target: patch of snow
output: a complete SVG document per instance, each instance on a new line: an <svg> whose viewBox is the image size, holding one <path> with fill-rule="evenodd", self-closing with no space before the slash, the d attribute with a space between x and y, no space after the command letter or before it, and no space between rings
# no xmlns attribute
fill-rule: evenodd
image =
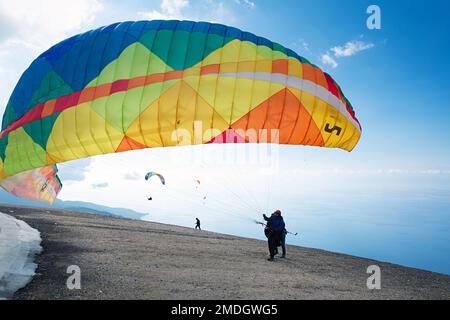
<svg viewBox="0 0 450 320"><path fill-rule="evenodd" d="M35 274L37 266L33 261L36 254L38 254L42 251L40 234L38 230L32 228L24 222L13 217L0 212L0 299L7 299L11 298L15 291L27 285Z"/></svg>

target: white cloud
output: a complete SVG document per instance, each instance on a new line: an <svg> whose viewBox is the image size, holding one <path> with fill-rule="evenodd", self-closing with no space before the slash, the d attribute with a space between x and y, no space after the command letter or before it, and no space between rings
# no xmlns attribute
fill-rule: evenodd
<svg viewBox="0 0 450 320"><path fill-rule="evenodd" d="M217 3L213 1L209 0L207 2L207 6L201 16L199 16L197 20L201 20L208 21L216 23L222 23L230 25L235 23L236 18L233 12L222 2Z"/></svg>
<svg viewBox="0 0 450 320"><path fill-rule="evenodd" d="M303 52L309 52L310 54L311 50L308 42L307 42L302 38L297 41L293 42L293 44L292 44L295 49L300 51L300 53Z"/></svg>
<svg viewBox="0 0 450 320"><path fill-rule="evenodd" d="M13 28L13 23L8 15L7 15L2 11L0 11L0 43L5 40L9 37L9 30ZM1 7L1 2L0 4L0 9Z"/></svg>
<svg viewBox="0 0 450 320"><path fill-rule="evenodd" d="M187 0L163 0L161 4L161 9L171 15L178 15L180 14L182 9L183 9L189 5L189 1Z"/></svg>
<svg viewBox="0 0 450 320"><path fill-rule="evenodd" d="M155 10L143 12L138 12L138 15L145 19L151 20L177 19L182 20L186 19L186 18L182 11L189 6L189 0L162 0L160 7L160 10Z"/></svg>
<svg viewBox="0 0 450 320"><path fill-rule="evenodd" d="M245 7L249 9L254 9L256 5L255 4L255 3L249 0L235 0L235 4L236 2L237 4Z"/></svg>
<svg viewBox="0 0 450 320"><path fill-rule="evenodd" d="M128 180L132 180L136 181L137 180L142 179L142 174L140 174L136 172L128 172L124 175L124 179Z"/></svg>
<svg viewBox="0 0 450 320"><path fill-rule="evenodd" d="M103 10L103 4L101 0L42 0L38 1L32 0L0 0L0 69L2 73L2 84L0 88L0 113L5 107L8 99L21 74L37 56L51 46L68 37L82 31L91 26L98 13Z"/></svg>
<svg viewBox="0 0 450 320"><path fill-rule="evenodd" d="M58 175L63 182L83 181L86 177L86 175L89 170L92 163L92 158L84 158L76 160L70 162L62 163L57 165L58 169Z"/></svg>
<svg viewBox="0 0 450 320"><path fill-rule="evenodd" d="M301 39L301 45L304 49L304 50L309 52L311 51L309 45L305 40Z"/></svg>
<svg viewBox="0 0 450 320"><path fill-rule="evenodd" d="M106 188L109 186L109 183L105 182L101 183L99 183L93 184L91 185L93 189L97 189Z"/></svg>
<svg viewBox="0 0 450 320"><path fill-rule="evenodd" d="M0 10L2 18L5 17L9 23L8 34L3 39L31 44L30 46L42 49L46 49L51 45L62 40L72 33L80 30L87 25L91 24L95 18L97 13L103 9L103 4L98 0L79 0L75 1L53 0L42 0L38 1L30 0L18 0L12 1L0 0Z"/></svg>
<svg viewBox="0 0 450 320"><path fill-rule="evenodd" d="M319 58L322 64L329 66L334 69L338 66L337 60L345 57L349 57L353 56L362 51L367 50L376 46L372 43L368 43L358 40L349 41L342 46L336 46L329 49L326 53L321 55Z"/></svg>
<svg viewBox="0 0 450 320"><path fill-rule="evenodd" d="M339 65L338 64L334 58L328 53L325 54L324 54L320 57L320 61L324 64L329 66L334 69L335 68Z"/></svg>
<svg viewBox="0 0 450 320"><path fill-rule="evenodd" d="M334 56L338 58L343 57L349 57L354 55L362 51L367 50L374 47L374 43L366 43L362 41L349 41L343 46L336 46L330 49L334 54Z"/></svg>
<svg viewBox="0 0 450 320"><path fill-rule="evenodd" d="M235 15L222 1L204 0L195 2L195 7L191 6L190 0L162 0L159 10L141 11L137 13L140 18L148 20L165 20L169 19L182 20L205 21L231 24L235 22Z"/></svg>

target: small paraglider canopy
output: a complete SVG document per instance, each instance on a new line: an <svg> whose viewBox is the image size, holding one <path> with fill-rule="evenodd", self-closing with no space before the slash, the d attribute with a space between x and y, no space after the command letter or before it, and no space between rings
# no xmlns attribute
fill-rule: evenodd
<svg viewBox="0 0 450 320"><path fill-rule="evenodd" d="M151 177L156 176L158 177L163 185L165 185L165 179L161 174L154 172L148 172L145 176L145 180L149 180Z"/></svg>
<svg viewBox="0 0 450 320"><path fill-rule="evenodd" d="M150 180L153 176L157 176L163 185L165 185L165 180L164 176L158 173L154 172L148 172L145 176L145 180ZM154 197L150 196L146 199L152 202L153 198Z"/></svg>

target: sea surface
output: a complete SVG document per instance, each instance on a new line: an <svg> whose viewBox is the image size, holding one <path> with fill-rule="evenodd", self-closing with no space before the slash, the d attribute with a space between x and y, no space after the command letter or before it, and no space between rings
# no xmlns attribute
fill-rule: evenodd
<svg viewBox="0 0 450 320"><path fill-rule="evenodd" d="M248 192L248 186L231 185L229 189L224 187L223 192L201 191L192 195L181 194L161 209L154 208L151 214L143 219L153 221L194 227L195 217L199 217L203 228L212 231L259 239L265 239L262 226L254 222L262 220L262 212L269 213L279 208L283 213L288 230L299 235L289 235L287 240L288 244L317 248L433 271L450 275L450 180L448 175L426 173L409 175L392 173L376 175L337 175L330 179L328 175L322 179L314 177L310 180L306 177L303 182L285 183L291 179L280 179L279 183L272 183L269 192L266 184L252 181L259 187L252 187L252 192ZM269 196L268 204L264 204Z"/></svg>

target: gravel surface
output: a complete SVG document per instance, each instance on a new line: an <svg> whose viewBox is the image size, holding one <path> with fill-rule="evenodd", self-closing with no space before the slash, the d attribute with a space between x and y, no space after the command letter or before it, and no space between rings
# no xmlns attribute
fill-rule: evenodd
<svg viewBox="0 0 450 320"><path fill-rule="evenodd" d="M41 232L43 251L35 260L38 265L37 274L29 285L15 293L14 299L265 299L450 299L450 277L445 275L321 250L288 246L288 259L277 259L273 262L266 261L267 247L266 242L169 225L61 210L5 206L0 206L1 211L24 221ZM381 290L368 290L366 284L368 275L365 269L374 263L381 268ZM66 272L70 265L78 265L81 270L81 290L69 290L65 284L69 276Z"/></svg>

